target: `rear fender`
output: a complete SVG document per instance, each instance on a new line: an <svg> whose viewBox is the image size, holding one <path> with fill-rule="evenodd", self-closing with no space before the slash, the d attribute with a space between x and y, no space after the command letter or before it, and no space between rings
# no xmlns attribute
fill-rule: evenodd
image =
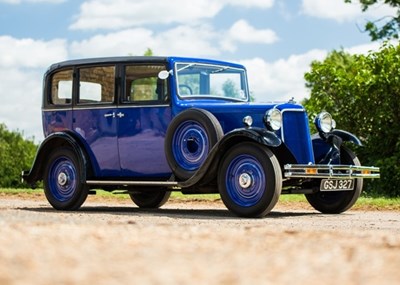
<svg viewBox="0 0 400 285"><path fill-rule="evenodd" d="M50 153L55 149L59 147L66 146L71 147L76 154L78 158L80 165L82 165L80 174L84 182L86 180L88 165L89 165L87 156L83 148L80 144L79 140L75 138L73 134L66 132L57 132L48 136L40 145L33 163L32 168L28 171L23 171L22 178L25 182L33 187L37 181L42 180L47 163L48 163L47 158Z"/></svg>

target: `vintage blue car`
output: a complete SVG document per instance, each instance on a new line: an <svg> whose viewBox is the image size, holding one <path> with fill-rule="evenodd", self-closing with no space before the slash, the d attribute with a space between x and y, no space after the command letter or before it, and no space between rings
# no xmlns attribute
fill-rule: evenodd
<svg viewBox="0 0 400 285"><path fill-rule="evenodd" d="M339 213L347 210L356 202L362 191L364 178L379 178L379 168L362 166L354 153L342 143L349 141L361 146L360 140L351 133L335 128L335 122L329 113L321 112L314 120L319 133L311 136L306 109L292 101L263 104L251 103L245 67L239 64L205 59L170 57L111 57L65 61L52 65L45 74L44 81L42 116L45 139L40 146L31 170L23 172L23 179L31 186L42 180L46 197L53 208L61 210L76 210L83 204L88 194L95 193L95 188L128 193L135 204L144 208L158 208L166 202L173 190L186 194L201 193L219 193L226 207L236 215L244 217L263 217L272 210L281 194L304 194L311 205L322 213Z"/></svg>

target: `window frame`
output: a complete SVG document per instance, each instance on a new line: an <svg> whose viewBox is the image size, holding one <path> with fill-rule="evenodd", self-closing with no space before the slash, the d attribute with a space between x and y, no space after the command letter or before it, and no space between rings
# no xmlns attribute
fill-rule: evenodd
<svg viewBox="0 0 400 285"><path fill-rule="evenodd" d="M94 107L106 107L111 106L116 104L118 96L118 64L112 63L114 64L105 64L85 65L81 65L75 66L75 74L74 78L75 86L73 95L75 95L73 99L74 103L73 105L78 108L83 107L83 108ZM114 74L113 78L114 78L113 98L111 101L103 102L102 101L96 102L79 102L80 98L80 84L81 80L80 75L82 69L98 68L102 68L105 67L114 67Z"/></svg>
<svg viewBox="0 0 400 285"><path fill-rule="evenodd" d="M163 62L141 62L139 63L125 63L121 64L120 68L121 80L123 84L121 84L121 89L119 101L119 104L123 106L151 106L170 105L171 100L170 83L169 78L165 79L164 87L166 96L162 98L158 98L154 100L126 100L129 89L132 85L133 80L128 82L126 75L127 75L127 67L142 66L159 66L164 68L159 70L168 70L167 64ZM141 77L137 79L154 78L152 77ZM162 80L158 78L158 73L156 78L158 80ZM166 100L163 98L168 98Z"/></svg>

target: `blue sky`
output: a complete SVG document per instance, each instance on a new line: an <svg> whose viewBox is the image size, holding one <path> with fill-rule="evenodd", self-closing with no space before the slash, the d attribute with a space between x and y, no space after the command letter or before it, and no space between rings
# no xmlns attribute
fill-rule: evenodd
<svg viewBox="0 0 400 285"><path fill-rule="evenodd" d="M344 0L200 0L193 1L181 0L43 0L0 0L0 74L2 79L0 83L0 122L4 123L11 129L20 129L28 137L35 136L38 141L43 140L40 115L42 76L48 66L54 62L77 58L102 56L141 55L150 47L156 55L168 55L202 57L233 61L244 64L248 68L250 89L258 101L301 99L307 96L309 92L304 86L303 74L307 71L312 60L322 60L333 49L343 49L351 53L362 53L378 49L380 43L371 43L367 34L360 32L366 20L394 14L393 10L383 5L378 5L363 15L358 3L344 4Z"/></svg>

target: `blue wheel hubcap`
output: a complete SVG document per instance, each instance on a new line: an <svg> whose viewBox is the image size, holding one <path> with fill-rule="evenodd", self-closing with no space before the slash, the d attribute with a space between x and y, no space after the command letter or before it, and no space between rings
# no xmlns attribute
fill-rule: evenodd
<svg viewBox="0 0 400 285"><path fill-rule="evenodd" d="M253 206L259 202L265 191L266 187L266 176L262 166L255 157L247 155L241 155L234 158L228 166L226 174L226 186L227 192L233 202L242 207L249 207Z"/></svg>
<svg viewBox="0 0 400 285"><path fill-rule="evenodd" d="M210 147L208 139L206 130L200 125L194 121L186 121L178 126L178 127L174 134L172 142L173 152L175 160L180 167L186 170L190 171L197 170L202 164L206 158Z"/></svg>
<svg viewBox="0 0 400 285"><path fill-rule="evenodd" d="M63 202L67 201L72 198L76 190L77 184L77 172L75 167L71 160L65 157L60 157L54 161L50 169L48 180L49 184L50 191L53 197L59 201Z"/></svg>

